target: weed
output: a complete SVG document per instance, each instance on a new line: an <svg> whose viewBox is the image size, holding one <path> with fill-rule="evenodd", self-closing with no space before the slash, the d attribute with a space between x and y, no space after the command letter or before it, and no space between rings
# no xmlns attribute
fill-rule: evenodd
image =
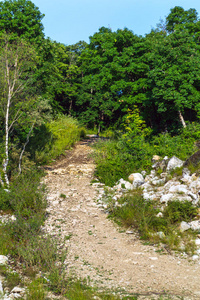
<svg viewBox="0 0 200 300"><path fill-rule="evenodd" d="M60 196L60 198L66 199L66 195L61 193Z"/></svg>
<svg viewBox="0 0 200 300"><path fill-rule="evenodd" d="M198 208L193 206L191 202L187 201L181 202L177 200L178 201L173 201L169 202L163 213L164 217L168 219L172 224L175 223L183 221L183 220L187 222L191 221L198 213Z"/></svg>
<svg viewBox="0 0 200 300"><path fill-rule="evenodd" d="M190 202L186 202L174 201L168 203L168 205L163 212L163 217L157 217L157 213L159 212L159 208L160 202L156 203L155 201L145 201L139 191L135 191L128 194L124 197L119 199L119 200L122 205L119 207L114 207L110 212L110 217L114 219L119 224L123 225L127 227L133 227L137 229L140 235L141 239L147 240L153 243L159 243L161 240L169 249L178 250L182 237L185 241L185 251L190 254L195 252L195 248L194 241L195 233L191 231L191 234L185 232L180 235L179 229L179 225L182 220L190 221L196 216L198 212L198 208L194 207ZM123 205L124 202L127 205Z"/></svg>
<svg viewBox="0 0 200 300"><path fill-rule="evenodd" d="M34 299L41 300L45 300L47 292L44 287L44 282L40 278L32 281L27 288L28 292L27 293L27 300L36 300Z"/></svg>

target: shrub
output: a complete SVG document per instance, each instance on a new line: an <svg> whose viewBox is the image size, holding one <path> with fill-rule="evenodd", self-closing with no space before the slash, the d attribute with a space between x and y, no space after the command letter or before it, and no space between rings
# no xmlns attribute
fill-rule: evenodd
<svg viewBox="0 0 200 300"><path fill-rule="evenodd" d="M94 145L96 150L95 159L97 165L96 170L96 175L101 181L107 185L112 186L121 178L126 179L131 173L143 170L150 170L152 165L151 160L153 155L156 154L162 157L166 156L171 157L174 155L183 160L185 160L196 151L195 140L200 137L199 130L200 125L197 126L191 125L179 132L179 135L173 136L167 133L154 136L150 136L150 131L146 128L144 123L136 118L133 125L129 124L126 128L127 131L116 139L105 142L100 141ZM139 125L134 124L138 122Z"/></svg>
<svg viewBox="0 0 200 300"><path fill-rule="evenodd" d="M173 201L169 202L167 207L165 209L163 215L164 213L164 217L169 219L169 220L172 224L175 223L183 221L189 222L190 221L198 214L198 208L193 206L191 202L187 201L181 202L177 200L178 201Z"/></svg>
<svg viewBox="0 0 200 300"><path fill-rule="evenodd" d="M78 121L72 117L66 116L60 116L55 120L39 127L34 130L34 136L30 138L30 142L27 148L30 153L32 158L39 164L44 164L49 162L53 159L64 153L64 151L74 145L75 142L85 137L85 129L79 125Z"/></svg>

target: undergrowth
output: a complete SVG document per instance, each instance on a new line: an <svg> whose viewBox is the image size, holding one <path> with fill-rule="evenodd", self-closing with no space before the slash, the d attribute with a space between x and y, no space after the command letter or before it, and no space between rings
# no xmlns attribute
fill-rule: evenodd
<svg viewBox="0 0 200 300"><path fill-rule="evenodd" d="M169 250L179 250L182 240L184 243L185 251L189 254L193 254L195 250L195 246L192 241L197 233L190 231L184 232L180 232L179 227L181 221L190 221L195 218L198 212L198 208L193 206L192 203L188 202L173 201L168 203L163 212L163 217L158 217L157 215L160 211L160 203L155 201L147 201L143 199L140 191L134 191L136 192L131 192L123 198L118 199L119 206L110 206L109 211L110 212L109 217L113 219L120 224L128 228L132 227L138 231L141 239L147 240L153 243L158 243L162 242Z"/></svg>
<svg viewBox="0 0 200 300"><path fill-rule="evenodd" d="M131 173L144 170L149 171L152 165L151 160L154 154L164 157L166 156L171 157L174 155L183 160L185 160L197 150L194 142L200 138L199 124L192 124L181 130L179 135L172 136L168 133L161 134L157 136L152 136L149 132L142 129L133 124L136 127L128 129L116 138L105 141L100 141L94 144L95 150L96 150L94 156L97 167L96 168L96 175L100 181L104 183L108 186L112 186L121 178L127 179L127 178Z"/></svg>
<svg viewBox="0 0 200 300"><path fill-rule="evenodd" d="M61 116L57 118L57 119L39 127L34 130L34 135L30 138L30 142L27 148L31 155L32 159L38 164L44 164L48 163L60 155L63 154L66 149L70 149L80 138L84 138L86 133L85 128L80 126L77 120L71 117L67 116Z"/></svg>

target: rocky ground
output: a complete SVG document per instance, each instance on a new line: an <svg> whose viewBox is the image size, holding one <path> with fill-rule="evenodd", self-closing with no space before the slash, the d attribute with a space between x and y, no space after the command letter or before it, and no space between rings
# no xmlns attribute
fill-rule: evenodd
<svg viewBox="0 0 200 300"><path fill-rule="evenodd" d="M48 187L49 215L45 225L46 230L52 234L65 239L65 245L67 253L67 257L66 264L69 275L74 275L78 278L85 278L90 285L105 289L109 289L129 293L139 293L141 299L156 299L156 295L166 293L173 295L173 299L180 299L179 296L183 296L183 299L200 299L200 286L199 282L200 274L200 266L198 261L192 261L164 253L163 255L159 254L156 247L144 245L138 238L135 233L128 234L107 218L105 211L97 205L99 190L96 185L91 184L95 167L90 155L92 151L90 145L91 139L77 144L73 151L67 152L66 156L47 168L47 174L45 181Z"/></svg>

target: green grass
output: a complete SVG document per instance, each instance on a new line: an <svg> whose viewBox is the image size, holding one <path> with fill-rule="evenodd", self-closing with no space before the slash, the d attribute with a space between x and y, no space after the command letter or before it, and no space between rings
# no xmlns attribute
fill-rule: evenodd
<svg viewBox="0 0 200 300"><path fill-rule="evenodd" d="M109 186L113 186L120 178L126 179L131 173L146 170L150 170L152 165L151 159L155 154L162 157L166 156L171 157L174 155L183 160L185 160L197 150L194 142L200 138L199 124L190 124L187 128L180 131L179 135L173 136L167 133L165 134L160 134L156 136L145 136L142 131L136 134L135 131L122 133L115 138L105 141L100 141L94 144L95 152L94 156L97 167L96 168L96 177L102 182ZM191 170L192 166L190 166Z"/></svg>
<svg viewBox="0 0 200 300"><path fill-rule="evenodd" d="M194 240L198 234L192 231L180 232L179 227L181 220L190 221L195 218L198 212L198 208L193 206L190 202L186 201L187 202L173 201L163 210L163 217L158 217L156 216L160 210L160 203L155 201L147 201L143 199L140 191L135 191L118 200L119 203L124 205L114 207L112 200L109 207L110 213L109 217L114 219L118 224L127 228L132 227L138 231L140 238L154 243L158 243L162 242L169 249L178 251L182 241L184 242L185 250L188 254L194 254L195 248ZM158 232L163 232L162 237L159 236Z"/></svg>
<svg viewBox="0 0 200 300"><path fill-rule="evenodd" d="M86 135L85 128L80 126L77 120L71 117L62 115L55 120L45 124L38 128L34 129L34 135L30 138L30 142L27 148L30 153L33 160L38 164L44 164L48 163L59 156L64 153L66 149L70 149L75 143Z"/></svg>

